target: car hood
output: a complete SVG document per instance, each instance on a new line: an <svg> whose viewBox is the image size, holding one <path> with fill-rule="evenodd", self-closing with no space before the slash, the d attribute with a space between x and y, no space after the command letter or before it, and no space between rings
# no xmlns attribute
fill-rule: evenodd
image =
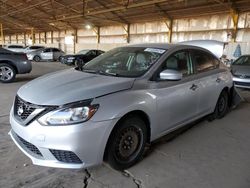
<svg viewBox="0 0 250 188"><path fill-rule="evenodd" d="M78 101L89 99L108 94L132 88L135 78L126 78L107 76L88 73L83 72L72 69L67 70L61 71L54 73L49 74L36 79L28 83L19 89L18 93L17 93L19 97L28 102L39 105L61 105Z"/></svg>
<svg viewBox="0 0 250 188"><path fill-rule="evenodd" d="M234 75L239 75L239 76L241 75L250 76L250 66L246 65L233 65L231 66L232 72Z"/></svg>

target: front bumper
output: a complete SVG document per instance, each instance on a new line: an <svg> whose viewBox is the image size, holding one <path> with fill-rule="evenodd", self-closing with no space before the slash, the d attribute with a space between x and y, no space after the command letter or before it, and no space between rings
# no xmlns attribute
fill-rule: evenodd
<svg viewBox="0 0 250 188"><path fill-rule="evenodd" d="M75 65L75 59L62 58L61 61L62 64L71 65Z"/></svg>
<svg viewBox="0 0 250 188"><path fill-rule="evenodd" d="M30 73L32 70L32 65L30 61L28 60L20 62L19 63L18 70L18 74L23 74Z"/></svg>
<svg viewBox="0 0 250 188"><path fill-rule="evenodd" d="M250 89L250 78L243 78L233 77L233 80L235 87L244 88Z"/></svg>
<svg viewBox="0 0 250 188"><path fill-rule="evenodd" d="M14 142L24 154L25 154L32 160L33 164L42 166L62 168L67 168L74 169L85 168L96 165L102 163L103 159L104 152L109 135L116 120L113 120L98 122L89 121L82 124L67 126L44 126L40 125L37 121L33 121L30 125L26 126L20 125L14 118L11 114L10 121L12 129L10 130L9 134ZM80 163L58 160L57 156L51 151L67 151L73 153L80 159ZM27 143L31 146L32 147L27 147ZM38 150L39 152L34 152Z"/></svg>

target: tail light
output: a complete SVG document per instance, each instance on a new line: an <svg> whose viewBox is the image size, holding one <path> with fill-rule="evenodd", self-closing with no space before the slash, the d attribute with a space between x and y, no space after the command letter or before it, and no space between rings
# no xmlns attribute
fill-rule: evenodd
<svg viewBox="0 0 250 188"><path fill-rule="evenodd" d="M28 58L26 54L22 54L22 58L23 56L25 60L28 60Z"/></svg>

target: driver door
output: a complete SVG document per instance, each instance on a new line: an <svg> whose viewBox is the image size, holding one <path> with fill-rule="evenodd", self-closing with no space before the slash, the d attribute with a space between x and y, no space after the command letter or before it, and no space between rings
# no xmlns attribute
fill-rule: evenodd
<svg viewBox="0 0 250 188"><path fill-rule="evenodd" d="M168 69L179 71L183 74L182 80L177 81L159 80L155 83L157 88L156 92L157 100L157 113L159 129L159 134L163 132L173 128L186 122L190 120L196 116L198 112L198 106L199 100L197 100L199 96L199 91L198 84L194 78L193 71L193 66L190 57L189 51L182 50L174 53L167 58L163 63L161 69L158 74L159 75L161 71Z"/></svg>

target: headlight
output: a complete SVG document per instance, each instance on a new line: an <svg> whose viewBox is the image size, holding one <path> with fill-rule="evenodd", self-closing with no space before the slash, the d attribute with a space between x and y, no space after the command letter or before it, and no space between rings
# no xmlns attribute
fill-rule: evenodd
<svg viewBox="0 0 250 188"><path fill-rule="evenodd" d="M99 105L92 105L90 106L76 107L64 108L52 111L46 114L40 118L37 121L43 125L68 125L80 123L84 122L88 120L94 115L97 110Z"/></svg>

